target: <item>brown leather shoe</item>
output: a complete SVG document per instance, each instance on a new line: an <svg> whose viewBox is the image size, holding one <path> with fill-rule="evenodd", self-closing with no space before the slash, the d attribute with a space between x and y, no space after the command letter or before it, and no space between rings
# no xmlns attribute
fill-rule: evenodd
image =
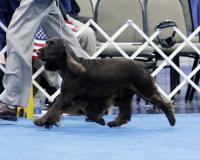
<svg viewBox="0 0 200 160"><path fill-rule="evenodd" d="M9 107L5 104L1 102L0 103L0 119L11 121L17 121L17 107L16 109L12 109L8 108Z"/></svg>

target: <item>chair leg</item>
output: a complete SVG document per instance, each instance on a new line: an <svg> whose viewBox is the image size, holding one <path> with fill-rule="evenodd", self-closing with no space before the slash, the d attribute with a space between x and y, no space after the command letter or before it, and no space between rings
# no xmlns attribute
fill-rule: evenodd
<svg viewBox="0 0 200 160"><path fill-rule="evenodd" d="M172 92L177 86L180 82L180 76L173 67L170 66L170 91ZM179 63L179 56L176 56L173 60L174 63L179 67L180 66ZM177 92L180 93L180 92L181 91ZM174 97L171 98L174 99Z"/></svg>
<svg viewBox="0 0 200 160"><path fill-rule="evenodd" d="M198 71L194 77L194 80L193 80L195 84L198 84L200 79L200 71ZM192 87L190 94L189 101L192 101L194 96L194 94L196 90ZM199 65L200 64L200 60L198 58L198 64L196 65Z"/></svg>
<svg viewBox="0 0 200 160"><path fill-rule="evenodd" d="M176 88L180 83L180 77L179 73L176 72L175 75L176 73ZM179 58L181 57L177 56L177 59L176 57L174 61L176 65L180 68L180 59ZM177 92L180 93L180 90Z"/></svg>
<svg viewBox="0 0 200 160"><path fill-rule="evenodd" d="M194 92L191 90L194 90L192 86L191 86L189 83L186 91L185 100L186 102L190 101L191 98L192 100L191 96L191 92ZM197 56L194 60L193 64L192 69L193 70L196 68L199 63L199 56ZM196 75L192 77L191 80L194 81L196 76Z"/></svg>
<svg viewBox="0 0 200 160"><path fill-rule="evenodd" d="M172 92L176 86L176 77L174 68L170 66L170 92ZM174 96L171 98L174 99Z"/></svg>

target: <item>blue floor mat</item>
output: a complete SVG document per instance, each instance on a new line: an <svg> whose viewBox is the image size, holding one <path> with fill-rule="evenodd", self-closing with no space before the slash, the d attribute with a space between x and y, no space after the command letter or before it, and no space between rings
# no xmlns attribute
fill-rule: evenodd
<svg viewBox="0 0 200 160"><path fill-rule="evenodd" d="M63 118L59 127L55 127L51 129L40 128L33 125L32 121L20 118L17 122L9 122L0 120L0 160L73 160L151 160L200 160L200 114L176 114L177 122L176 127L170 127L166 118L163 114L138 114L133 116L131 122L119 128L110 128L106 126L101 126L91 122L85 122L83 116L71 116ZM106 121L112 120L115 116L105 116Z"/></svg>

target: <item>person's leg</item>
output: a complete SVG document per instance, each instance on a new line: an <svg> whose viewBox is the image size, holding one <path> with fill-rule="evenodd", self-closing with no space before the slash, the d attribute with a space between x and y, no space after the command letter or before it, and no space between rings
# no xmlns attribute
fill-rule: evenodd
<svg viewBox="0 0 200 160"><path fill-rule="evenodd" d="M95 33L93 29L89 27L86 27L82 33L78 36L78 39L83 49L91 56L96 52L96 37ZM77 29L78 30L80 30L84 25L84 24L77 20L69 16L68 17L68 18L74 25Z"/></svg>
<svg viewBox="0 0 200 160"><path fill-rule="evenodd" d="M64 20L58 7L54 4L52 7L51 11L48 17L44 23L42 24L42 28L43 28L48 38L59 37L60 37L68 41L69 45L72 49L76 55L76 56L80 57L89 58L87 53L81 48L80 43L79 43L77 38L76 38L74 33L72 32L70 28L65 25Z"/></svg>
<svg viewBox="0 0 200 160"><path fill-rule="evenodd" d="M14 106L21 106L25 107L27 105L29 94L30 87L32 79L32 58L33 40L36 32L41 22L47 17L54 2L53 0L21 0L20 6L14 14L8 29L7 36L7 53L6 70L3 82L5 88L4 92L0 95L0 101L6 104Z"/></svg>

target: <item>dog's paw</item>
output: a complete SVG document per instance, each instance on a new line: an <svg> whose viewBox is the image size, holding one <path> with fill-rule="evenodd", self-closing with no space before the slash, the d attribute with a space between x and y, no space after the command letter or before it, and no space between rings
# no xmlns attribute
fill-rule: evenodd
<svg viewBox="0 0 200 160"><path fill-rule="evenodd" d="M170 107L171 108L167 111L169 112L166 112L166 115L171 126L175 126L176 122L175 113L174 112L174 108Z"/></svg>
<svg viewBox="0 0 200 160"><path fill-rule="evenodd" d="M53 127L54 126L58 126L57 122L59 122L54 119L48 118L50 119L45 120L42 118L40 118L33 121L33 122L36 126L43 127L43 126L48 129Z"/></svg>
<svg viewBox="0 0 200 160"><path fill-rule="evenodd" d="M99 119L96 123L97 123L104 126L106 123L104 119L103 118Z"/></svg>
<svg viewBox="0 0 200 160"><path fill-rule="evenodd" d="M130 118L124 118L122 119L118 118L114 120L107 123L108 126L112 128L113 127L120 127L120 126L125 124L129 122L130 120Z"/></svg>
<svg viewBox="0 0 200 160"><path fill-rule="evenodd" d="M37 126L42 127L46 124L45 123L42 118L40 118L33 121L33 123Z"/></svg>
<svg viewBox="0 0 200 160"><path fill-rule="evenodd" d="M120 125L115 121L111 121L106 124L111 128L114 127L119 127Z"/></svg>
<svg viewBox="0 0 200 160"><path fill-rule="evenodd" d="M45 128L49 129L53 127L54 126L60 126L56 123L58 122L52 119L49 119L45 124Z"/></svg>
<svg viewBox="0 0 200 160"><path fill-rule="evenodd" d="M94 121L87 117L85 118L85 122L94 122Z"/></svg>
<svg viewBox="0 0 200 160"><path fill-rule="evenodd" d="M106 123L104 119L102 118L95 120L97 119L93 120L89 118L87 116L85 119L86 122L95 122L99 124L104 126Z"/></svg>

